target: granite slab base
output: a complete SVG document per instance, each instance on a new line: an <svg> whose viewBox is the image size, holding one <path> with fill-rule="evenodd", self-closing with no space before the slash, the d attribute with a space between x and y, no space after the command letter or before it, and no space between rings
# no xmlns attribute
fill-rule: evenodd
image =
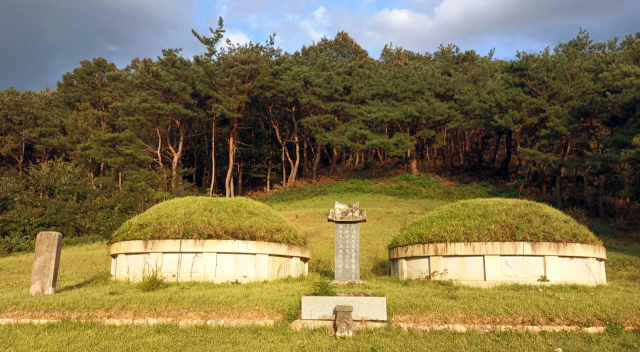
<svg viewBox="0 0 640 352"><path fill-rule="evenodd" d="M303 296L301 303L301 316L302 320L325 320L334 321L336 316L335 306L344 305L353 307L352 318L355 321L387 321L387 304L386 297L358 297L318 296Z"/></svg>

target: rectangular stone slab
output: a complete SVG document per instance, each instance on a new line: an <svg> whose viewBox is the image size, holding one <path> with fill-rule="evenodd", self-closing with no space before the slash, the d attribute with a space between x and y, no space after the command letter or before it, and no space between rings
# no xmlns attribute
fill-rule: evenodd
<svg viewBox="0 0 640 352"><path fill-rule="evenodd" d="M359 246L359 223L343 223L335 222L335 280L360 280Z"/></svg>
<svg viewBox="0 0 640 352"><path fill-rule="evenodd" d="M302 312L301 316L303 320L335 320L335 307L340 305L353 306L352 319L354 320L387 321L387 304L386 297L337 297L303 296L301 304Z"/></svg>
<svg viewBox="0 0 640 352"><path fill-rule="evenodd" d="M56 290L57 281L60 258L62 241L62 234L58 232L40 232L37 236L34 260L32 274L30 291L30 295L55 294Z"/></svg>

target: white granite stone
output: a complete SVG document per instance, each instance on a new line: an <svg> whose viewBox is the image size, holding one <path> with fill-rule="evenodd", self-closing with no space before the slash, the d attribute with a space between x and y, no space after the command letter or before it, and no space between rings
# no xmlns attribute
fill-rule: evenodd
<svg viewBox="0 0 640 352"><path fill-rule="evenodd" d="M443 257L443 268L447 270L447 272L443 279L450 280L460 280L464 281L473 280L478 280L485 281L484 270L484 260L483 256L461 256L459 257Z"/></svg>
<svg viewBox="0 0 640 352"><path fill-rule="evenodd" d="M339 305L353 306L352 319L355 320L387 321L387 304L386 297L331 297L309 296L303 296L301 304L303 320L335 320L335 307Z"/></svg>
<svg viewBox="0 0 640 352"><path fill-rule="evenodd" d="M428 257L418 257L416 258L406 258L407 274L409 278L418 279L423 279L429 277L431 273L430 268L430 262Z"/></svg>
<svg viewBox="0 0 640 352"><path fill-rule="evenodd" d="M535 281L545 274L544 258L540 256L501 256L501 271L503 279L510 280Z"/></svg>

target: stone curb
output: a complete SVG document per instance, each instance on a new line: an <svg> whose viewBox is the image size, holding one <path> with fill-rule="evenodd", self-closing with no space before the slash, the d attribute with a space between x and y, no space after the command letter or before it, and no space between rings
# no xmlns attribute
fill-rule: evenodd
<svg viewBox="0 0 640 352"><path fill-rule="evenodd" d="M273 326L281 320L275 319L227 319L205 320L181 320L169 318L154 319L150 318L148 319L107 319L85 320L70 320L68 321L87 322L95 322L110 325L118 326L127 325L150 326L165 324L176 324L181 328L198 325L236 327L249 326ZM32 319L0 319L0 325L25 324L41 324L58 323L62 320Z"/></svg>
<svg viewBox="0 0 640 352"><path fill-rule="evenodd" d="M497 331L553 332L568 331L583 331L589 333L602 333L606 331L606 327L591 327L583 328L575 326L529 326L507 325L485 325L451 324L431 324L409 323L391 323L392 325L401 327L405 331L413 330L423 332L435 331L458 332L467 332L474 331L482 333ZM334 322L329 320L296 320L290 324L291 328L299 331L304 328L308 329L327 328L333 328ZM354 321L354 330L363 330L363 329L384 327L388 323L372 322L360 322ZM634 330L635 328L626 326L626 330Z"/></svg>
<svg viewBox="0 0 640 352"><path fill-rule="evenodd" d="M575 326L535 326L501 325L480 325L446 324L430 324L408 323L395 323L394 325L400 326L405 331L413 330L426 332L431 331L464 332L476 331L482 333L494 331L515 331L538 332L583 331L589 333L602 333L606 331L606 327L592 327L582 328Z"/></svg>
<svg viewBox="0 0 640 352"><path fill-rule="evenodd" d="M441 324L398 323L390 323L407 331L413 330L423 332L435 331L458 332L469 332L474 331L482 333L498 331L553 332L568 331L581 331L589 333L602 333L606 331L606 327L590 327L584 328L573 326L537 326L489 325ZM150 318L148 319L109 319L87 320L68 320L80 322L95 322L107 325L121 326L126 325L150 326L166 324L176 324L182 328L198 325L234 327L255 326L273 326L281 321L277 319L228 319L206 320L178 320L170 318L162 318L156 319ZM332 328L334 322L329 320L296 320L290 324L291 328L299 331L303 329ZM0 319L0 325L27 324L44 324L59 323L63 320L43 319ZM375 322L362 322L354 321L354 331L375 328L381 328L389 323ZM632 330L637 329L632 327L626 327L625 330Z"/></svg>

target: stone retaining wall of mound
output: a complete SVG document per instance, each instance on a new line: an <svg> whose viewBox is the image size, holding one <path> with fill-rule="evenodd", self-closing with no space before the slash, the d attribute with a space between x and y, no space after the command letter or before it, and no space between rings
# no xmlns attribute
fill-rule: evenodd
<svg viewBox="0 0 640 352"><path fill-rule="evenodd" d="M606 249L602 246L573 243L529 242L470 242L468 243L445 243L421 244L394 248L389 250L389 257L391 264L391 274L402 279L423 279L429 277L433 280L452 280L456 283L484 287L512 283L543 284L574 284L589 285L606 284L606 279L604 262L606 258Z"/></svg>
<svg viewBox="0 0 640 352"><path fill-rule="evenodd" d="M155 268L169 281L181 281L242 282L272 280L290 277L296 277L308 274L309 248L299 245L253 241L227 240L195 240L191 239L177 240L165 239L167 240L140 240L116 242L111 245L110 254L112 258L111 271L114 280L141 281L144 271L149 272Z"/></svg>

